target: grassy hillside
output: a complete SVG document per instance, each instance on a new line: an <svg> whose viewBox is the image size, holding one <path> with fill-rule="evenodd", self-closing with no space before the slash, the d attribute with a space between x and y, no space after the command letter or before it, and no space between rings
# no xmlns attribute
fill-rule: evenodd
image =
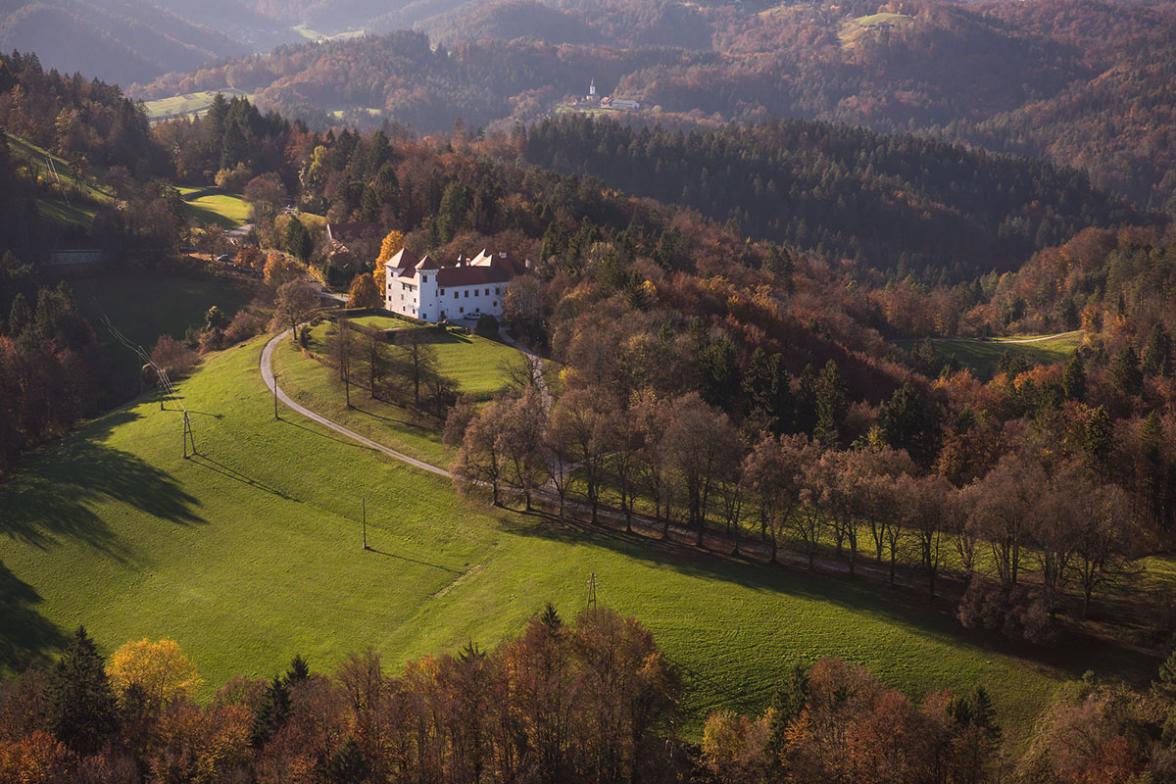
<svg viewBox="0 0 1176 784"><path fill-rule="evenodd" d="M192 222L198 225L218 225L228 229L237 228L247 223L251 216L251 209L248 203L239 195L225 193L214 187L201 188L182 186L178 188Z"/></svg>
<svg viewBox="0 0 1176 784"><path fill-rule="evenodd" d="M175 117L201 115L212 105L213 100L218 93L222 94L229 98L240 95L247 95L242 91L229 88L219 90L208 90L171 96L163 98L144 101L144 108L149 120L154 122Z"/></svg>
<svg viewBox="0 0 1176 784"><path fill-rule="evenodd" d="M30 459L24 472L0 490L0 626L6 630L0 650L0 668L11 670L53 654L71 627L84 622L107 651L129 638L172 636L190 652L206 679L205 696L234 673L268 676L299 651L317 668L331 668L345 653L371 646L384 653L389 667L424 653L455 649L471 639L488 646L513 633L549 599L568 615L583 606L586 578L598 574L601 600L644 621L685 673L692 719L720 704L746 709L763 705L775 681L795 663L831 653L870 666L887 682L917 695L931 689L987 684L1012 738L1023 740L1034 715L1059 683L1086 670L1133 675L1151 664L1088 647L1056 652L1052 661L1024 657L1030 652L959 630L948 608L865 585L671 551L604 532L590 532L511 512L495 512L458 498L445 480L395 464L287 412L274 422L271 399L258 374L261 340L215 355L181 388L203 456L185 461L181 456L181 415L175 402L164 413L148 401L119 410ZM371 552L360 549L360 498L367 500Z"/></svg>
<svg viewBox="0 0 1176 784"><path fill-rule="evenodd" d="M945 357L950 358L971 369L982 378L991 377L996 371L1002 356L1006 354L1022 355L1030 364L1046 364L1064 362L1081 345L1083 334L1081 329L1069 332L1043 336L1028 335L985 339L961 338L933 338L932 343L938 353Z"/></svg>
<svg viewBox="0 0 1176 784"><path fill-rule="evenodd" d="M115 198L110 191L91 180L78 174L69 163L60 157L21 137L5 133L8 146L14 158L23 162L34 179L55 188L60 198L41 198L36 201L41 215L63 225L84 229L90 226L96 214L95 204L109 203Z"/></svg>
<svg viewBox="0 0 1176 784"><path fill-rule="evenodd" d="M100 328L101 317L107 317L130 339L150 350L160 335L167 334L180 339L189 327L202 327L207 309L215 304L230 318L255 296L254 285L241 280L207 274L197 270L178 272L148 271L123 272L108 270L100 275L73 281L72 288L79 304L99 330L99 339L110 344L111 361L118 367L118 400L124 400L137 391L140 362L132 352L117 344Z"/></svg>

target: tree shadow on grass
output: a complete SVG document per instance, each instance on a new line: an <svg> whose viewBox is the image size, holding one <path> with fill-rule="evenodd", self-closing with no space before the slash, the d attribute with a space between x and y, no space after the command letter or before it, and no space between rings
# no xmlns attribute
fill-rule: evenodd
<svg viewBox="0 0 1176 784"><path fill-rule="evenodd" d="M37 606L41 601L41 597L33 588L16 577L4 564L0 561L0 629L5 630L0 636L0 671L20 672L34 665L42 665L48 661L52 653L60 649L67 637L52 623L39 613Z"/></svg>
<svg viewBox="0 0 1176 784"><path fill-rule="evenodd" d="M85 544L120 562L132 560L133 552L129 543L121 541L104 519L93 511L93 505L108 500L117 500L164 522L188 526L204 521L194 510L200 502L181 489L173 477L132 454L106 446L102 441L111 429L137 418L134 412L125 409L103 419L61 444L44 450L5 486L0 487L0 535L45 550L71 541Z"/></svg>
<svg viewBox="0 0 1176 784"><path fill-rule="evenodd" d="M751 562L656 539L627 534L620 530L561 522L540 512L523 517L510 514L498 515L502 526L511 533L567 543L603 547L640 561L702 579L732 582L749 589L827 602L852 611L861 612L916 631L920 636L951 646L970 648L1021 659L1026 665L1077 679L1087 670L1122 678L1138 686L1153 678L1157 664L1153 656L1105 640L1074 637L1050 648L1010 640L994 633L963 629L956 618L954 603L907 589L895 589L874 581Z"/></svg>

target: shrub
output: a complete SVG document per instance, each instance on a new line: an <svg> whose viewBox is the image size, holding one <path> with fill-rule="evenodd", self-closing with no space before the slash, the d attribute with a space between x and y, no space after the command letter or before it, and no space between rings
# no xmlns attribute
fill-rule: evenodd
<svg viewBox="0 0 1176 784"><path fill-rule="evenodd" d="M234 169L220 169L216 174L214 180L215 184L226 191L234 193L241 192L245 186L253 177L253 173L240 162Z"/></svg>
<svg viewBox="0 0 1176 784"><path fill-rule="evenodd" d="M1021 639L1038 644L1047 644L1056 640L1058 631L1055 620L1040 593L1019 585L1010 589L979 577L973 577L958 606L957 617L965 628L981 628L999 632L1010 639Z"/></svg>
<svg viewBox="0 0 1176 784"><path fill-rule="evenodd" d="M477 321L475 328L475 334L483 337L492 338L497 338L499 334L499 324L497 319L493 315L487 314L483 314Z"/></svg>
<svg viewBox="0 0 1176 784"><path fill-rule="evenodd" d="M264 319L258 315L249 311L240 311L233 318L224 331L224 340L227 345L232 345L248 339L260 333L264 326Z"/></svg>
<svg viewBox="0 0 1176 784"><path fill-rule="evenodd" d="M168 335L162 335L157 341L151 353L151 361L165 370L170 377L176 378L189 374L198 362L198 355L190 347Z"/></svg>

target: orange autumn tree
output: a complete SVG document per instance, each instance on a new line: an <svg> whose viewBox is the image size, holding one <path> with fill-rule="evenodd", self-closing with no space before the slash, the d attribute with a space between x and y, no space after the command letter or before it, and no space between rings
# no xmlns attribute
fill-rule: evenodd
<svg viewBox="0 0 1176 784"><path fill-rule="evenodd" d="M162 639L155 643L145 638L138 641L127 642L113 653L107 666L107 674L116 693L121 695L132 686L139 686L149 698L162 702L171 702L178 698L193 698L202 683L195 666L174 639Z"/></svg>
<svg viewBox="0 0 1176 784"><path fill-rule="evenodd" d="M383 302L376 284L370 276L363 274L355 275L349 289L347 305L350 308L377 308L382 306Z"/></svg>
<svg viewBox="0 0 1176 784"><path fill-rule="evenodd" d="M399 230L391 229L382 240L379 253L376 262L373 277L379 290L382 299L385 294L385 266L388 260L404 247L404 236Z"/></svg>

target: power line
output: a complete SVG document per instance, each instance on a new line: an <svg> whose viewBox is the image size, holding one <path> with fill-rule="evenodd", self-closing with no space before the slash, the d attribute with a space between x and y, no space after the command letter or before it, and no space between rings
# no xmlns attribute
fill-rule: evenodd
<svg viewBox="0 0 1176 784"><path fill-rule="evenodd" d="M137 356L145 367L149 367L154 371L161 394L160 399L160 407L163 411L165 399L175 398L180 400L183 414L183 459L189 459L189 443L191 447L191 457L198 454L190 416L182 397L178 396L166 370L151 359L150 354L142 347L125 336L111 321L107 315L103 314L100 321L107 330L118 342Z"/></svg>

